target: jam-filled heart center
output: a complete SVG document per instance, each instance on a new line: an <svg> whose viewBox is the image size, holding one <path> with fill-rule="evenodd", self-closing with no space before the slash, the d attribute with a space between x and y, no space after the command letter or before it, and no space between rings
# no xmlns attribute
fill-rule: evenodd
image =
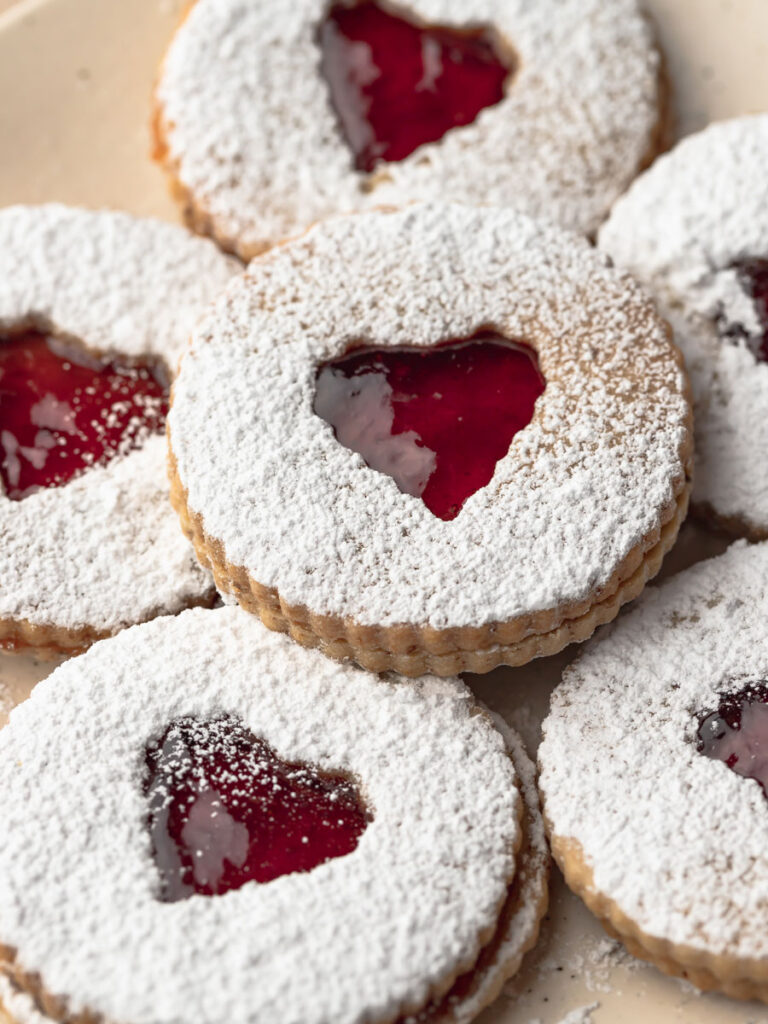
<svg viewBox="0 0 768 1024"><path fill-rule="evenodd" d="M402 492L421 498L432 513L443 520L453 520L471 495L491 481L497 462L506 455L514 436L532 420L535 403L546 387L534 350L491 332L483 332L471 338L444 342L430 348L363 348L321 366L317 376L314 412L333 427L338 442L361 455L371 468L390 475Z"/></svg>
<svg viewBox="0 0 768 1024"><path fill-rule="evenodd" d="M312 765L284 762L271 747L230 715L204 720L186 716L173 722L161 737L147 746L145 792L149 807L148 825L160 882L159 899L170 903L196 894L219 895L253 881L261 884L294 872L306 872L331 859L353 852L370 819L354 784L346 775L326 773Z"/></svg>
<svg viewBox="0 0 768 1024"><path fill-rule="evenodd" d="M401 161L423 144L439 140L450 129L472 123L484 108L500 103L515 62L509 54L503 54L490 28L455 29L423 24L408 19L404 13L371 0L335 3L320 28L321 70L329 86L331 102L359 171L371 172L380 161Z"/></svg>
<svg viewBox="0 0 768 1024"><path fill-rule="evenodd" d="M43 488L61 486L93 465L104 465L114 457L136 448L152 433L162 432L167 412L167 391L156 370L147 366L120 364L97 359L83 349L32 330L0 340L0 476L6 496L18 501Z"/></svg>
<svg viewBox="0 0 768 1024"><path fill-rule="evenodd" d="M768 259L744 259L730 266L736 273L741 287L752 301L754 314L757 321L756 330L754 325L748 327L740 323L725 323L721 325L726 339L746 339L756 358L762 362L768 362Z"/></svg>
<svg viewBox="0 0 768 1024"><path fill-rule="evenodd" d="M717 709L704 715L700 720L697 736L697 750L708 757L722 761L739 776L759 781L765 795L768 799L768 683L761 681L749 685L736 693L723 695Z"/></svg>

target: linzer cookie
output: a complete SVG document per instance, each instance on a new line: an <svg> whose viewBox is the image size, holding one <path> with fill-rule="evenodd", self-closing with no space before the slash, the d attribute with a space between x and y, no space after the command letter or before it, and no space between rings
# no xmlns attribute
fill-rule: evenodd
<svg viewBox="0 0 768 1024"><path fill-rule="evenodd" d="M768 658L766 645L768 545L749 546L740 541L720 557L698 565L642 597L641 602L569 667L554 694L539 753L544 811L554 854L570 886L631 952L704 989L716 989L735 997L768 1001L768 941L765 928L768 891Z"/></svg>
<svg viewBox="0 0 768 1024"><path fill-rule="evenodd" d="M651 288L663 313L673 325L691 375L696 414L697 471L693 499L695 510L733 533L755 539L768 538L768 478L764 469L768 426L764 412L768 404L768 190L765 171L768 160L768 116L762 115L717 124L686 140L660 161L618 202L600 237L600 246Z"/></svg>
<svg viewBox="0 0 768 1024"><path fill-rule="evenodd" d="M410 0L402 4L373 0L327 3L316 0L196 0L169 47L157 85L154 122L157 160L164 166L190 225L246 259L330 215L433 199L515 206L584 233L593 233L629 182L663 147L667 124L665 81L652 29L637 0L475 0Z"/></svg>
<svg viewBox="0 0 768 1024"><path fill-rule="evenodd" d="M658 569L685 515L690 483L690 411L681 360L651 302L626 273L613 270L586 242L511 211L434 205L334 219L257 260L200 322L175 384L169 422L173 502L203 564L212 568L218 585L270 626L338 658L352 658L371 670L445 674L525 662L585 638L635 596Z"/></svg>
<svg viewBox="0 0 768 1024"><path fill-rule="evenodd" d="M275 1021L467 1024L492 1000L535 941L547 898L548 855L531 766L517 737L478 706L459 680L404 683L333 663L265 629L238 607L211 611L196 609L136 627L97 645L43 681L0 734L0 771L4 824L0 837L0 971L7 977L0 992L12 1020L34 1011L57 1021L168 1022L194 1020L204 1024L271 1024Z"/></svg>
<svg viewBox="0 0 768 1024"><path fill-rule="evenodd" d="M238 269L210 244L169 225L108 212L97 213L51 205L0 210L0 604L0 647L46 654L76 651L126 625L214 599L210 578L198 567L169 507L163 434L169 381L197 316Z"/></svg>

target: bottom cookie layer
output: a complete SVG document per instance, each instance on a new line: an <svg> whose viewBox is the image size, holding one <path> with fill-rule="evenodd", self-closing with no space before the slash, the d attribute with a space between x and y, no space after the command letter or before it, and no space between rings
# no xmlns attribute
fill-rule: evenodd
<svg viewBox="0 0 768 1024"><path fill-rule="evenodd" d="M503 985L518 972L526 953L534 947L538 939L540 923L548 908L550 856L539 805L535 768L528 757L518 736L499 716L493 715L496 726L504 737L519 780L524 805L523 836L515 878L501 912L495 936L482 951L473 971L458 978L446 996L414 1017L404 1019L398 1024L467 1024L498 997Z"/></svg>
<svg viewBox="0 0 768 1024"><path fill-rule="evenodd" d="M768 1002L768 961L748 960L725 954L717 955L649 935L624 913L614 901L595 888L592 870L585 860L581 846L576 840L551 835L552 853L569 887L599 920L609 935L619 940L633 956L650 963L666 974L686 980L703 991L716 991L735 999Z"/></svg>
<svg viewBox="0 0 768 1024"><path fill-rule="evenodd" d="M207 536L200 516L191 511L171 452L170 459L171 501L201 564L212 573L220 592L232 594L245 610L258 616L269 629L287 634L304 647L315 648L334 660L350 660L375 673L393 671L410 678L430 674L446 677L463 672L486 673L502 665L518 667L538 658L556 654L570 644L586 641L598 627L613 620L622 606L636 598L659 571L666 554L672 549L688 510L691 488L690 478L686 480L655 543L644 551L642 541L624 561L631 567L627 577L618 580L606 595L597 596L591 605L585 601L579 614L566 618L553 628L544 628L539 632L530 626L523 636L516 621L483 627L437 630L410 624L390 627L363 627L351 620L316 614L305 607L286 604L275 589L264 586L250 576L246 569L228 563L221 543ZM552 612L542 612L542 623L552 619ZM494 635L511 638L493 644Z"/></svg>
<svg viewBox="0 0 768 1024"><path fill-rule="evenodd" d="M735 516L724 516L717 513L711 505L697 502L692 504L691 510L693 515L706 526L720 533L735 538L745 538L753 543L768 539L768 525L760 525L743 518Z"/></svg>
<svg viewBox="0 0 768 1024"><path fill-rule="evenodd" d="M69 629L53 624L35 624L26 620L0 619L0 650L12 654L31 654L43 661L53 660L63 655L68 656L81 654L96 642L107 638L113 634L95 629L87 625L76 629ZM212 586L208 593L190 601L185 607L212 608L218 598ZM162 609L157 609L149 619L171 613Z"/></svg>

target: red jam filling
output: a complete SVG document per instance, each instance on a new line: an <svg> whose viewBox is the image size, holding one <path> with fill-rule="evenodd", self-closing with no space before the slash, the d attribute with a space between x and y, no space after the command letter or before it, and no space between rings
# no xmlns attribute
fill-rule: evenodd
<svg viewBox="0 0 768 1024"><path fill-rule="evenodd" d="M768 361L768 260L754 259L736 264L736 269L746 290L754 301L757 313L762 329L762 339L758 350L755 354L760 361Z"/></svg>
<svg viewBox="0 0 768 1024"><path fill-rule="evenodd" d="M6 496L18 501L42 488L61 486L93 465L104 465L113 457L138 447L150 433L162 432L167 411L167 391L150 368L106 363L79 349L42 334L31 331L0 340L0 476Z"/></svg>
<svg viewBox="0 0 768 1024"><path fill-rule="evenodd" d="M717 710L707 714L701 719L698 731L698 751L708 757L722 761L734 772L743 777L757 780L768 798L768 684L761 682L752 684L736 693L723 696Z"/></svg>
<svg viewBox="0 0 768 1024"><path fill-rule="evenodd" d="M346 776L327 774L310 765L284 762L266 743L252 734L240 721L228 715L209 720L186 717L172 723L161 738L147 746L145 794L149 805L148 822L154 856L160 876L160 900L174 902L196 894L219 895L253 881L263 883L294 872L306 872L327 861L354 851L370 819L355 787Z"/></svg>
<svg viewBox="0 0 768 1024"><path fill-rule="evenodd" d="M490 30L482 28L459 30L416 23L373 0L334 4L320 29L321 70L330 87L330 97L358 170L370 173L380 161L401 161L423 144L439 140L449 129L473 122L483 108L498 104L504 97L506 81L512 70L510 60L503 58Z"/></svg>
<svg viewBox="0 0 768 1024"><path fill-rule="evenodd" d="M421 497L431 513L444 520L455 519L467 498L491 481L497 461L505 456L515 435L531 421L536 401L546 388L534 350L490 332L483 332L471 338L445 342L431 348L360 349L322 366L317 376L314 412L331 425L340 444L362 455L369 467L392 476L401 492Z"/></svg>

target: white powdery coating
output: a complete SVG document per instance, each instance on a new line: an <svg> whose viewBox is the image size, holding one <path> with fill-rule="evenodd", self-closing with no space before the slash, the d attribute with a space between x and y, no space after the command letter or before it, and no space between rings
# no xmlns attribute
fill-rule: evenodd
<svg viewBox="0 0 768 1024"><path fill-rule="evenodd" d="M521 739L500 715L492 714L494 723L503 737L515 768L525 809L527 851L522 853L517 868L516 882L519 886L519 906L511 918L492 965L474 992L453 1009L451 1024L470 1024L489 1002L489 993L497 988L499 970L503 973L505 981L509 974L503 967L530 943L532 935L538 930L541 917L542 876L549 876L550 854L540 809L535 768Z"/></svg>
<svg viewBox="0 0 768 1024"><path fill-rule="evenodd" d="M250 248L272 244L331 214L441 197L458 202L514 205L582 232L593 232L638 170L651 147L659 115L658 57L651 30L636 0L534 0L408 0L407 14L427 22L457 26L491 24L518 56L520 67L501 103L482 111L474 123L448 132L441 140L421 146L401 162L383 164L370 175L354 170L352 154L342 136L320 68L321 51L315 39L328 5L322 0L198 0L169 48L157 92L167 130L170 162L199 205L212 215L218 234Z"/></svg>
<svg viewBox="0 0 768 1024"><path fill-rule="evenodd" d="M661 158L617 203L599 238L599 246L651 288L663 313L671 321L691 374L695 400L697 470L693 497L723 517L733 517L762 530L768 529L768 475L762 468L768 443L768 366L757 362L747 340L725 342L718 335L718 319L727 324L741 324L757 342L760 331L754 306L731 266L737 260L768 257L768 115L759 115L716 124L680 143L675 150Z"/></svg>
<svg viewBox="0 0 768 1024"><path fill-rule="evenodd" d="M631 550L660 526L661 509L668 509L683 475L680 449L686 434L687 409L681 373L661 322L629 275L615 271L586 242L509 210L480 210L435 204L393 213L364 214L330 221L252 263L199 325L180 370L169 420L171 443L190 510L201 515L206 534L222 542L227 559L288 601L320 613L350 616L362 624L425 623L437 628L492 623L586 599L611 576ZM316 368L354 344L428 346L444 339L467 337L489 324L510 338L528 339L537 349L547 386L530 425L516 436L489 484L470 497L456 519L447 523L433 515L419 498L401 493L393 480L336 441L331 427L313 412Z"/></svg>
<svg viewBox="0 0 768 1024"><path fill-rule="evenodd" d="M758 782L736 776L725 764L697 752L697 732L702 715L717 709L722 692L739 692L747 683L768 679L765 633L768 611L768 545L749 546L740 541L720 557L700 564L660 587L649 589L632 611L603 633L567 671L554 693L539 752L540 787L553 835L577 840L593 873L595 889L608 897L648 935L712 953L764 959L768 954L764 909L768 900L768 807Z"/></svg>
<svg viewBox="0 0 768 1024"><path fill-rule="evenodd" d="M426 1002L431 989L477 955L481 934L493 927L514 871L521 802L504 740L458 680L404 685L328 661L265 629L240 608L193 610L127 630L61 667L12 713L9 726L0 733L4 826L0 839L0 917L3 942L16 948L19 966L40 973L46 991L69 996L69 1013L89 1009L126 1024L221 1024L361 1022L396 1016L404 1002ZM211 898L196 896L173 904L157 901L158 876L151 854L142 786L145 746L179 716L209 717L233 713L288 761L299 760L356 775L373 818L353 852L314 868Z"/></svg>
<svg viewBox="0 0 768 1024"><path fill-rule="evenodd" d="M2 572L0 576L0 617L74 629L86 626L110 632L160 612L178 610L210 590L210 578L201 570L181 533L168 501L163 437L153 437L138 450L89 471L62 487L44 489L18 502L0 494L0 537L2 541ZM161 360L172 374L191 331L201 312L240 267L220 254L213 245L173 225L111 212L93 212L50 205L37 207L10 207L0 211L0 334L28 323L83 343L88 348L115 358Z"/></svg>
<svg viewBox="0 0 768 1024"><path fill-rule="evenodd" d="M592 1024L593 1018L592 1013L601 1007L599 1001L573 1010L572 1009L558 1024Z"/></svg>
<svg viewBox="0 0 768 1024"><path fill-rule="evenodd" d="M539 805L535 767L528 756L520 738L498 715L493 715L494 723L503 737L517 775L526 815L526 848L521 854L516 874L519 886L519 906L509 922L493 963L482 978L477 988L450 1009L452 1024L469 1024L487 1004L490 993L496 989L499 971L505 979L509 976L506 964L528 945L533 934L538 930L540 918L539 911L543 879L548 873L550 857ZM20 1024L52 1024L51 1019L42 1015L36 1008L30 996L18 989L10 979L0 973L0 1014L4 1008Z"/></svg>

